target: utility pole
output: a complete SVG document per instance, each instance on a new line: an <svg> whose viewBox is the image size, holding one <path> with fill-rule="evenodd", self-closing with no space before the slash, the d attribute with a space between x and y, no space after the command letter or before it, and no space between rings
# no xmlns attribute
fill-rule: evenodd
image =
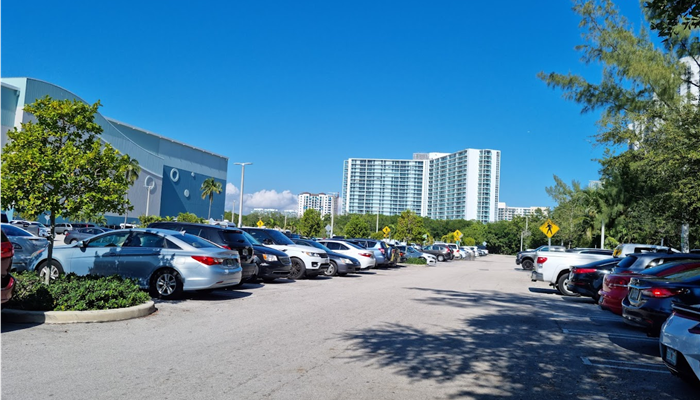
<svg viewBox="0 0 700 400"><path fill-rule="evenodd" d="M242 225L242 210L243 198L244 180L245 166L247 165L251 165L253 164L249 162L245 162L243 163L233 163L236 165L241 165L242 169L241 176L241 185L240 189L239 208L239 212L238 227L240 228Z"/></svg>

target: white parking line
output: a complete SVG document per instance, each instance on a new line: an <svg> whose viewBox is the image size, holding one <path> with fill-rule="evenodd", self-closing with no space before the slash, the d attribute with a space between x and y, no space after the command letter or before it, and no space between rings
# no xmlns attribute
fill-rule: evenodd
<svg viewBox="0 0 700 400"><path fill-rule="evenodd" d="M621 322L623 321L621 317L611 316L577 316L558 314L548 314L551 316L548 318L555 320L560 320L583 321L597 320L601 321Z"/></svg>
<svg viewBox="0 0 700 400"><path fill-rule="evenodd" d="M634 362L613 360L609 360L591 357L580 357L585 365L608 368L629 370L669 374L670 373L666 368L664 364L654 363ZM645 367L649 368L640 368L626 365L632 365Z"/></svg>
<svg viewBox="0 0 700 400"><path fill-rule="evenodd" d="M651 338L644 336L627 334L617 333L612 333L593 331L578 330L572 329L568 329L562 328L562 332L566 334L578 335L583 336L590 336L599 337L601 336L611 338L618 338L643 341L658 342L658 338Z"/></svg>

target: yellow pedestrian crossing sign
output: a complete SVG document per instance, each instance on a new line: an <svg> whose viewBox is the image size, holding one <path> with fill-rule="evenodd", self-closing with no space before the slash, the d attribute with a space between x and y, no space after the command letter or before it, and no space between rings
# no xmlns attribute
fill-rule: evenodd
<svg viewBox="0 0 700 400"><path fill-rule="evenodd" d="M558 232L559 228L551 219L548 219L545 223L540 226L539 229L549 238L550 238L555 234Z"/></svg>
<svg viewBox="0 0 700 400"><path fill-rule="evenodd" d="M456 230L454 233L454 235L456 239L457 240L461 240L461 239L463 235L459 230Z"/></svg>
<svg viewBox="0 0 700 400"><path fill-rule="evenodd" d="M264 226L264 223L260 218L258 222L257 221L257 225L260 229L261 228Z"/></svg>
<svg viewBox="0 0 700 400"><path fill-rule="evenodd" d="M385 226L382 231L383 232L385 237L389 237L388 236L391 230L390 229L388 226Z"/></svg>

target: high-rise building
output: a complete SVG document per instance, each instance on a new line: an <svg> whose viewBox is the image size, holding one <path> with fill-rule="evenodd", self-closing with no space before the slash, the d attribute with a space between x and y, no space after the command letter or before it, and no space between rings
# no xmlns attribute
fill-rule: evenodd
<svg viewBox="0 0 700 400"><path fill-rule="evenodd" d="M545 214L547 214L549 210L547 207L508 207L505 202L498 202L498 221L504 220L511 221L515 216L519 216L523 217L528 216L534 214L537 209L541 210Z"/></svg>
<svg viewBox="0 0 700 400"><path fill-rule="evenodd" d="M298 195L298 208L297 213L298 217L302 217L304 213L307 209L315 209L319 211L322 217L332 212L334 206L337 205L337 195L333 194L327 194L321 193L317 194L313 194L306 192L304 192ZM333 212L337 214L337 209Z"/></svg>
<svg viewBox="0 0 700 400"><path fill-rule="evenodd" d="M407 210L435 219L455 219L478 220L484 222L496 221L500 179L500 150L466 149L455 153L415 153L412 160L371 159L352 158L344 161L343 187L342 194L344 204L343 211L349 213L395 215Z"/></svg>

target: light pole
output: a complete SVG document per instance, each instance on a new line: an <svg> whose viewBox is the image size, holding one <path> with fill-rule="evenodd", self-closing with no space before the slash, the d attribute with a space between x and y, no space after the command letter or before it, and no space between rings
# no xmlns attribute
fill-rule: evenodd
<svg viewBox="0 0 700 400"><path fill-rule="evenodd" d="M251 165L253 164L249 162L245 162L243 163L233 163L236 165L241 165L242 169L241 176L241 185L240 189L239 208L239 212L238 227L240 228L242 225L242 204L243 198L244 180L245 166L247 165Z"/></svg>

